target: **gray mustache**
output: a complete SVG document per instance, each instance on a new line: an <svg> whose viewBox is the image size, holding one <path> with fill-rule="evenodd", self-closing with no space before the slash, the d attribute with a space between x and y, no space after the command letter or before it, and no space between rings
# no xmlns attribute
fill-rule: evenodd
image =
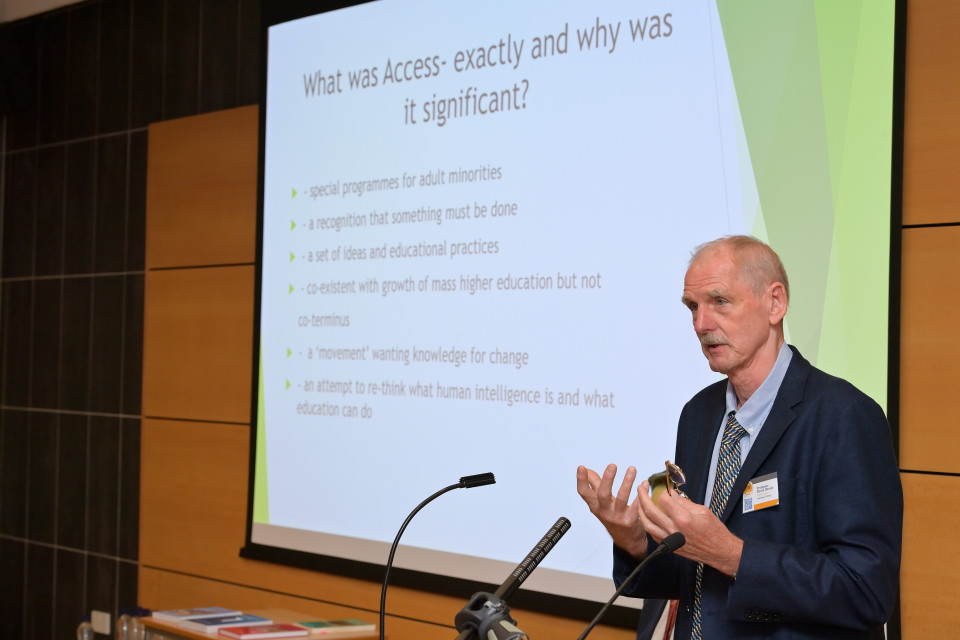
<svg viewBox="0 0 960 640"><path fill-rule="evenodd" d="M729 344L723 335L716 333L706 333L699 336L699 339L702 345L706 346L724 344Z"/></svg>

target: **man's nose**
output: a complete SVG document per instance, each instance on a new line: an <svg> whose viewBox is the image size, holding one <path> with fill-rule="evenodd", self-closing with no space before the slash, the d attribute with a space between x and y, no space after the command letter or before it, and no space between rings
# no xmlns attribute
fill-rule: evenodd
<svg viewBox="0 0 960 640"><path fill-rule="evenodd" d="M694 328L696 333L700 334L714 330L715 328L714 318L707 308L701 307L694 313L693 320Z"/></svg>

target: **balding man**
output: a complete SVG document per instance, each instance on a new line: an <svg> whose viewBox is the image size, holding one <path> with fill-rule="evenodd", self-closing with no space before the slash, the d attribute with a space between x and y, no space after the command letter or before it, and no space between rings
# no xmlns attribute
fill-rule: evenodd
<svg viewBox="0 0 960 640"><path fill-rule="evenodd" d="M789 298L788 280L779 257L769 246L749 236L730 236L697 247L686 272L682 300L691 313L694 329L710 367L727 378L702 390L684 406L679 421L675 461L685 471L687 496L664 493L654 505L647 482L641 482L635 499L631 500L637 470L629 467L616 495L612 494L616 467L610 464L602 475L582 466L577 470L578 492L614 539L614 579L619 585L663 537L680 530L687 542L675 555L653 559L626 595L677 600L676 639L813 638L882 639L897 594L902 530L902 491L889 428L881 407L852 385L812 367L795 348L785 344L783 326Z"/></svg>

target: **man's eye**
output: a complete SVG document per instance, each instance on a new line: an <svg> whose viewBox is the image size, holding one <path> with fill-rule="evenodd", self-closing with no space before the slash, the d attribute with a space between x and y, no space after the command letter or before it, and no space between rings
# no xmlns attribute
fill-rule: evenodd
<svg viewBox="0 0 960 640"><path fill-rule="evenodd" d="M716 302L719 305L723 305L728 303L729 302L724 299L720 298L721 299L717 299Z"/></svg>

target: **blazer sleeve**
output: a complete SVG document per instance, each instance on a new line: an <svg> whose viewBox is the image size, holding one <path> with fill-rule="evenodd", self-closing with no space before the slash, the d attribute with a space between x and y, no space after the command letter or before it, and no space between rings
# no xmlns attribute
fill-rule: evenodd
<svg viewBox="0 0 960 640"><path fill-rule="evenodd" d="M680 599L683 594L682 557L670 554L653 559L644 569L641 575L636 577L625 589L622 595L637 597L667 599ZM613 544L613 578L618 589L641 562ZM658 546L648 537L648 555Z"/></svg>

